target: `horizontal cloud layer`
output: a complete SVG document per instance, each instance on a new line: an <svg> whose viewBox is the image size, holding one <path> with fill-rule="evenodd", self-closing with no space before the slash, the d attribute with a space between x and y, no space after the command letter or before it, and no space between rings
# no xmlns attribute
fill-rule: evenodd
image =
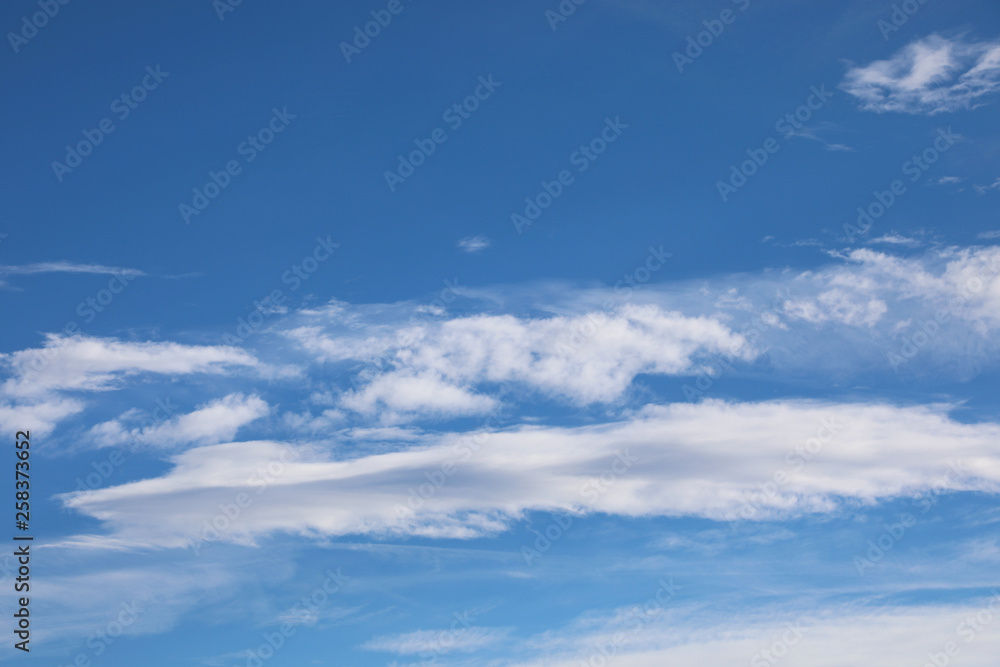
<svg viewBox="0 0 1000 667"><path fill-rule="evenodd" d="M865 503L934 489L1000 492L1000 425L964 424L949 419L944 408L805 402L732 403L710 401L647 407L626 420L597 426L571 428L521 427L501 431L423 436L421 443L398 451L337 460L321 447L258 441L200 447L173 457L174 468L161 477L63 497L66 506L102 520L111 531L111 544L181 547L210 538L249 544L259 537L281 531L314 536L361 534L466 538L497 533L528 511L538 510L576 514L599 512L628 516L699 516L722 520L773 518L835 510L844 500Z"/></svg>
<svg viewBox="0 0 1000 667"><path fill-rule="evenodd" d="M613 654L613 664L625 667L659 667L663 665L708 665L723 664L768 667L778 664L800 667L838 667L867 664L883 667L914 667L959 664L969 667L992 667L1000 648L1000 590L964 605L866 608L856 605L807 610L769 608L762 612L746 612L733 617L739 620L699 619L697 610L677 606L676 601L659 602L651 589L649 601L637 600L635 606L618 609L613 615L587 617L568 627L529 639L508 652L545 657L504 660L500 663L512 667L578 667L582 664L606 664L600 659Z"/></svg>

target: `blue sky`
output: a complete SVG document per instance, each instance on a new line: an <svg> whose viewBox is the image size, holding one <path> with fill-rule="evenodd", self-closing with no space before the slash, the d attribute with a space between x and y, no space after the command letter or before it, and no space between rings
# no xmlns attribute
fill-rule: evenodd
<svg viewBox="0 0 1000 667"><path fill-rule="evenodd" d="M32 431L32 655L5 641L0 658L56 665L365 666L776 665L993 665L1000 645L1000 414L997 403L1000 317L1000 134L1000 8L994 3L596 0L483 5L423 2L106 4L16 0L0 12L6 38L5 205L0 223L0 291L10 324L0 329L0 421L5 433ZM0 558L4 614L15 611L13 556Z"/></svg>

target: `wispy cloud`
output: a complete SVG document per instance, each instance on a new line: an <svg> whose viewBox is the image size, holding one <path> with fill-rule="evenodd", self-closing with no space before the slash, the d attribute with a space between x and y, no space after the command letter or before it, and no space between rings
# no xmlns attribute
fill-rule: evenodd
<svg viewBox="0 0 1000 667"><path fill-rule="evenodd" d="M972 108L982 103L1000 88L1000 42L970 42L961 37L949 38L932 35L907 45L887 60L877 61L850 69L840 87L860 101L862 110L878 112L897 112L915 114L935 114Z"/></svg>
<svg viewBox="0 0 1000 667"><path fill-rule="evenodd" d="M375 637L361 646L364 650L394 653L400 655L413 655L425 653L444 654L455 652L472 652L502 642L511 632L511 628L498 628L473 626L447 630L423 630L393 635Z"/></svg>
<svg viewBox="0 0 1000 667"><path fill-rule="evenodd" d="M466 237L458 241L458 247L465 252L470 253L477 253L489 247L492 243L490 239L482 235Z"/></svg>
<svg viewBox="0 0 1000 667"><path fill-rule="evenodd" d="M823 136L829 134L839 134L844 132L844 127L831 122L826 121L810 126L804 126L797 130L792 130L788 137L797 137L816 141L822 144L827 151L836 152L854 152L854 148L841 143L829 141Z"/></svg>
<svg viewBox="0 0 1000 667"><path fill-rule="evenodd" d="M615 662L630 667L659 667L663 665L771 665L788 663L803 667L833 667L846 664L875 664L885 667L904 667L948 661L946 650L970 667L992 667L1000 647L1000 629L995 622L976 622L976 616L993 619L1000 595L995 592L959 605L893 606L871 606L836 604L821 609L768 604L764 610L749 610L723 618L710 618L693 606L668 605L650 612L638 599L635 606L624 607L599 616L595 611L565 626L512 645L509 652L526 656L509 664L513 667L574 667L614 651ZM844 637L850 637L849 647L844 644Z"/></svg>
<svg viewBox="0 0 1000 667"><path fill-rule="evenodd" d="M977 193L981 195L984 194L990 190L1000 190L1000 178L997 178L994 182L988 185L975 184L973 187Z"/></svg>
<svg viewBox="0 0 1000 667"><path fill-rule="evenodd" d="M30 275L50 273L57 273L121 275L129 277L147 276L145 272L137 269L117 267L93 264L84 264L59 261L55 262L47 262L22 265L0 265L0 275Z"/></svg>
<svg viewBox="0 0 1000 667"><path fill-rule="evenodd" d="M877 243L895 245L899 245L912 248L921 246L922 242L916 239L895 233L890 233L877 238L870 239L870 243Z"/></svg>

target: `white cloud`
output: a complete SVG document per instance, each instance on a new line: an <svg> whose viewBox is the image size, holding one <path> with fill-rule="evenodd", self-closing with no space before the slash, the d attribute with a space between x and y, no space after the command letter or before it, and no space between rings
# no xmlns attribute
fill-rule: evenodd
<svg viewBox="0 0 1000 667"><path fill-rule="evenodd" d="M419 413L423 417L454 416L484 414L497 406L495 399L459 387L431 374L412 373L404 370L379 376L361 389L346 392L341 401L342 407L367 415L373 415L383 409L383 421L394 422Z"/></svg>
<svg viewBox="0 0 1000 667"><path fill-rule="evenodd" d="M328 608L306 608L300 604L279 614L274 620L275 624L288 624L292 626L300 626L313 627L322 622L336 622L351 616L361 611L364 607L341 607L337 606ZM220 663L223 667L230 667L230 662ZM243 653L239 655L247 655Z"/></svg>
<svg viewBox="0 0 1000 667"><path fill-rule="evenodd" d="M131 277L146 276L145 272L136 269L90 264L82 264L60 261L58 262L47 262L22 265L0 265L0 275L31 275L45 273L74 273L120 275Z"/></svg>
<svg viewBox="0 0 1000 667"><path fill-rule="evenodd" d="M787 401L739 403L710 402L648 406L625 421L573 428L523 426L503 431L425 435L412 447L340 460L317 448L268 442L247 442L199 447L173 457L174 468L160 477L88 492L62 495L65 505L104 522L112 533L99 539L121 544L183 547L205 536L205 523L242 492L254 499L220 539L249 545L262 536L285 531L308 536L360 534L466 538L497 533L528 511L601 512L624 516L698 516L720 520L773 518L836 510L844 501L870 503L933 489L1000 492L1000 426L992 423L965 424L949 419L945 408ZM762 495L759 486L772 481L779 470L788 476L772 494ZM280 470L265 481L254 478L271 462ZM965 470L949 473L952 460L961 460ZM71 543L98 542L86 535Z"/></svg>
<svg viewBox="0 0 1000 667"><path fill-rule="evenodd" d="M6 432L28 429L36 435L46 435L52 432L60 421L84 411L84 404L79 400L64 398L52 398L47 400L23 404L0 402L0 427Z"/></svg>
<svg viewBox="0 0 1000 667"><path fill-rule="evenodd" d="M287 334L303 348L323 361L372 360L380 354L385 362L361 388L347 392L341 400L342 407L371 414L379 404L394 414L426 410L448 414L466 414L489 411L495 400L473 390L478 384L508 383L579 404L617 401L639 373L680 374L695 369L698 355L726 353L736 358L751 359L755 355L743 339L718 321L707 317L689 317L653 306L624 305L607 313L600 311L571 316L520 318L509 315L483 315L458 318L389 330L371 327L364 338L343 329L331 334L316 326L295 328Z"/></svg>
<svg viewBox="0 0 1000 667"><path fill-rule="evenodd" d="M511 632L511 628L497 628L472 626L432 631L423 630L406 633L376 637L363 644L362 648L366 650L395 653L401 655L433 654L437 655L455 652L472 652L498 643L506 639Z"/></svg>
<svg viewBox="0 0 1000 667"><path fill-rule="evenodd" d="M991 184L986 186L976 184L973 186L977 193L981 195L986 194L990 190L1000 190L1000 178L999 178Z"/></svg>
<svg viewBox="0 0 1000 667"><path fill-rule="evenodd" d="M894 245L899 245L907 247L918 247L922 245L920 241L916 239L895 233L890 233L877 238L872 239L869 243L878 243Z"/></svg>
<svg viewBox="0 0 1000 667"><path fill-rule="evenodd" d="M192 412L171 418L158 424L130 428L127 424L131 420L126 416L96 425L90 429L91 436L100 447L136 444L158 447L199 446L231 440L241 427L268 414L270 406L257 396L244 396L240 394L231 394L200 407Z"/></svg>
<svg viewBox="0 0 1000 667"><path fill-rule="evenodd" d="M256 367L260 364L250 353L233 347L221 346L192 346L169 342L122 342L114 339L49 334L42 348L24 350L8 354L0 354L0 362L13 375L0 386L0 394L14 397L27 398L42 396L54 391L100 391L112 389L126 376L147 372L163 374L222 373L234 366Z"/></svg>
<svg viewBox="0 0 1000 667"><path fill-rule="evenodd" d="M750 325L760 333L749 337L754 344L768 349L767 360L776 374L832 372L841 376L856 376L862 368L899 370L891 355L898 356L906 341L928 321L934 321L929 339L922 341L917 364L906 364L907 371L966 378L997 362L1000 353L1000 341L994 333L1000 328L1000 247L937 248L919 256L902 257L865 248L832 255L844 261L811 271L743 280L742 292L754 303ZM748 317L731 310L733 330L742 331L737 322ZM913 322L912 329L901 329L900 322ZM727 282L722 280L716 291L720 293Z"/></svg>
<svg viewBox="0 0 1000 667"><path fill-rule="evenodd" d="M320 434L347 425L390 425L416 420L488 414L533 399L620 409L638 390L635 379L643 374L696 375L724 361L740 373L832 373L846 377L866 370L899 371L892 359L920 325L943 314L942 325L906 371L968 377L1000 359L996 330L1000 329L1000 247L935 248L907 258L866 248L832 254L833 262L810 272L768 271L688 283L665 283L631 291L558 285L471 291L463 310L481 314L417 313L413 304L352 305L338 302L293 313L276 324L277 337L260 337L260 355L287 360L287 340L293 341L294 353L306 352L312 405L285 406L281 417L291 428ZM204 373L262 379L272 368L244 349L222 346L193 346L168 342L130 342L81 336L49 335L42 347L0 355L7 376L0 386L0 421L20 429L18 413L30 416L43 431L84 408L77 393L124 388L144 373L173 377ZM111 440L133 434L135 425L121 419L120 427L105 425ZM905 237L891 234L876 240L905 245ZM232 439L224 428L209 440ZM150 438L169 440L165 431Z"/></svg>
<svg viewBox="0 0 1000 667"><path fill-rule="evenodd" d="M767 608L755 611L746 610L723 621L706 618L694 607L678 607L671 603L644 607L645 599L601 617L592 614L563 629L548 632L512 647L511 653L533 656L526 659L506 662L513 667L577 667L601 656L600 648L614 653L613 664L625 667L660 667L664 665L786 665L797 667L838 667L867 664L889 667L959 664L969 667L992 667L1000 650L1000 591L977 600L958 605L865 608L859 605L841 605L819 609Z"/></svg>
<svg viewBox="0 0 1000 667"><path fill-rule="evenodd" d="M983 102L1000 88L1000 42L969 42L960 37L949 39L935 34L907 45L887 60L876 61L867 65L850 69L840 87L860 100L862 109L877 112L899 112L917 114L934 114L975 107Z"/></svg>
<svg viewBox="0 0 1000 667"><path fill-rule="evenodd" d="M838 288L821 292L815 299L803 300L787 300L784 305L785 312L792 317L802 319L812 323L820 323L832 320L850 326L873 327L888 310L886 303L878 298L855 298L859 295Z"/></svg>
<svg viewBox="0 0 1000 667"><path fill-rule="evenodd" d="M463 238L458 241L458 247L465 252L470 253L477 253L489 247L492 243L490 239L482 235L477 235Z"/></svg>
<svg viewBox="0 0 1000 667"><path fill-rule="evenodd" d="M50 434L60 421L84 411L85 403L77 398L64 396L65 392L90 392L107 391L123 386L127 378L142 373L154 373L172 376L196 373L227 373L238 367L263 368L252 354L232 347L190 346L176 343L122 342L115 339L48 334L42 348L24 350L0 355L0 366L6 370L8 377L0 386L0 425L9 430L34 429L40 434ZM112 436L115 430L107 424L108 436Z"/></svg>

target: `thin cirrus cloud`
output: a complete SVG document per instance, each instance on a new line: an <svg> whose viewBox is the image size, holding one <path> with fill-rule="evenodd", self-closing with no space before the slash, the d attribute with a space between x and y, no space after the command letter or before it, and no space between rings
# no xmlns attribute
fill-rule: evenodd
<svg viewBox="0 0 1000 667"><path fill-rule="evenodd" d="M992 667L1000 650L1000 628L996 623L977 619L993 618L1000 601L1000 591L959 605L875 606L840 604L817 608L769 605L765 610L746 611L724 618L719 615L705 617L704 610L674 601L644 606L645 599L636 600L636 605L602 613L592 612L565 627L510 644L507 653L518 657L504 663L514 667L579 667L614 651L613 663L633 667L659 667L663 665L705 665L724 664L766 667L785 663L799 667L841 667L845 665L874 664L883 667L911 667L915 665L960 664L970 667Z"/></svg>
<svg viewBox="0 0 1000 667"><path fill-rule="evenodd" d="M463 238L458 241L458 247L463 251L467 253L477 253L489 247L492 242L489 238L482 235L477 235Z"/></svg>
<svg viewBox="0 0 1000 667"><path fill-rule="evenodd" d="M840 87L859 101L863 110L878 112L895 112L930 115L970 108L983 103L1000 89L1000 41L971 42L962 37L949 38L934 34L909 44L886 60L878 60L867 65L853 67L847 72Z"/></svg>
<svg viewBox="0 0 1000 667"><path fill-rule="evenodd" d="M498 628L474 626L455 630L421 630L393 635L375 637L361 646L364 650L393 653L403 655L463 653L473 652L502 642L511 634L512 628Z"/></svg>
<svg viewBox="0 0 1000 667"><path fill-rule="evenodd" d="M737 403L709 400L704 402L646 406L624 420L582 427L520 426L508 429L431 434L402 449L352 458L336 458L325 445L262 441L231 443L195 448L172 457L173 468L161 476L112 487L60 496L65 506L102 521L109 534L69 537L66 546L184 547L197 543L221 506L243 493L256 499L222 535L212 538L248 545L280 532L315 537L350 535L400 535L464 539L498 534L532 510L582 515L596 512L629 517L692 516L724 521L774 519L837 511L845 503L869 504L937 489L1000 493L999 425L992 423L964 424L949 418L948 406L899 407L894 405L800 401ZM254 478L255 472L282 461L265 486ZM761 486L780 478L772 491L762 495Z"/></svg>
<svg viewBox="0 0 1000 667"><path fill-rule="evenodd" d="M1000 178L998 178L991 184L986 186L979 184L975 184L974 188L977 193L981 195L985 194L991 190L1000 190Z"/></svg>
<svg viewBox="0 0 1000 667"><path fill-rule="evenodd" d="M895 245L913 248L922 246L922 242L917 239L896 233L889 233L873 239L871 239L870 243L874 243Z"/></svg>
<svg viewBox="0 0 1000 667"><path fill-rule="evenodd" d="M91 274L122 275L130 277L138 277L148 275L143 271L136 269L117 267L95 264L85 264L59 261L55 262L46 262L21 265L0 265L0 275L31 275L49 273L78 273Z"/></svg>
<svg viewBox="0 0 1000 667"><path fill-rule="evenodd" d="M25 276L55 273L116 275L132 278L146 276L147 274L141 270L121 267L113 267L96 264L85 264L61 261L44 262L21 265L0 265L0 278L11 276ZM4 280L0 279L0 288L4 289L17 290ZM1 240L7 235L2 235Z"/></svg>

